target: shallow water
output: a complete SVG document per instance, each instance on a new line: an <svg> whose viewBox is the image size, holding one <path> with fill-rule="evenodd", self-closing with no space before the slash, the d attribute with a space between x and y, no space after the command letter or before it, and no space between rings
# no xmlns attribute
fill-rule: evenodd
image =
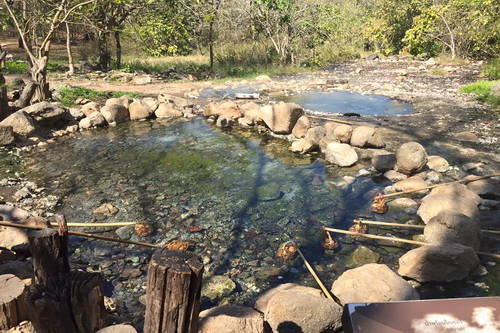
<svg viewBox="0 0 500 333"><path fill-rule="evenodd" d="M231 276L238 288L226 299L239 304L249 304L256 295L278 283L293 282L316 286L300 259L285 261L275 255L280 245L291 238L298 240L302 249L328 287L347 268L374 261L397 267L397 259L409 248L395 244L381 244L360 240L354 241L348 237L337 237L343 245L339 252L324 251L320 245L322 225L347 229L354 218L363 217L380 220L405 222L416 218L414 212L394 211L382 216L371 213L369 192L386 186L387 182L369 177L357 177L352 184L345 183L342 176L356 174L354 169L341 169L325 163L315 156L297 156L288 151L289 142L244 131L238 133L211 128L201 117L190 121L163 122L132 122L115 127L83 132L26 155L28 161L24 170L29 178L46 187L48 192L62 197L57 211L64 214L69 221L146 221L156 229L149 237L138 237L131 227L104 230L104 235L160 244L175 240L191 241L193 249L205 262L205 277L213 274ZM148 261L152 252L148 249L71 237L71 262L82 269L102 272L108 281L107 294L123 301L122 306L140 317L144 307L138 300L144 293ZM426 285L426 292L434 297L448 293L457 296L483 293L482 289L459 284L447 286ZM93 214L93 210L104 203L110 203L120 210L114 217L107 217ZM411 238L411 232L374 229L370 232ZM190 232L188 227L203 227L203 232Z"/></svg>
<svg viewBox="0 0 500 333"><path fill-rule="evenodd" d="M388 97L376 95L367 95L343 91L337 91L335 92L308 92L282 98L283 101L296 103L300 105L304 108L313 111L328 113L337 113L341 114L350 113L356 113L362 115L388 115L407 114L413 112L413 106L409 103L404 102L392 99Z"/></svg>

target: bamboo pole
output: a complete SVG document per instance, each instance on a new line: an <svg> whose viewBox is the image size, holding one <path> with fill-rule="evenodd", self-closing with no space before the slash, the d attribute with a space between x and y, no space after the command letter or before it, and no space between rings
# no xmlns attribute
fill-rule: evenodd
<svg viewBox="0 0 500 333"><path fill-rule="evenodd" d="M388 222L373 221L356 219L352 223L357 223L371 225L376 225L394 227L412 228L415 229L423 229L426 227L423 225L415 225L403 224ZM481 230L482 233L492 234L496 235L500 235L500 231L492 230Z"/></svg>
<svg viewBox="0 0 500 333"><path fill-rule="evenodd" d="M114 238L96 235L88 233L79 232L73 231L68 231L68 234L73 235L79 236L87 238L91 238L113 242L120 243L135 245L146 247L155 248L161 248L161 245L156 245L148 243L142 242L137 242L129 240L125 240ZM0 221L0 226L11 227L22 229L39 230L44 228L32 226L18 224L10 222Z"/></svg>
<svg viewBox="0 0 500 333"><path fill-rule="evenodd" d="M333 301L342 306L340 300L329 291L322 282L313 268L300 250L297 244L296 243L297 252L304 262L307 268L327 298Z"/></svg>
<svg viewBox="0 0 500 333"><path fill-rule="evenodd" d="M433 245L428 243L404 239L400 238L383 236L369 234L357 233L335 228L323 227L325 231L338 233L345 234L353 236L362 237L371 239L382 240L397 242L409 244L414 245L422 246ZM491 258L500 259L500 254L489 253L485 252L476 251L474 252L478 255L486 256Z"/></svg>
<svg viewBox="0 0 500 333"><path fill-rule="evenodd" d="M458 183L458 184L463 183L467 184L468 183L484 179L492 178L493 177L500 176L500 173L496 173L491 175L476 177L472 179L464 179L452 182L438 184L419 188L414 189L405 191L388 194L381 194L382 197L385 198L402 195L404 194L416 192L429 189L433 189L439 187L448 185Z"/></svg>

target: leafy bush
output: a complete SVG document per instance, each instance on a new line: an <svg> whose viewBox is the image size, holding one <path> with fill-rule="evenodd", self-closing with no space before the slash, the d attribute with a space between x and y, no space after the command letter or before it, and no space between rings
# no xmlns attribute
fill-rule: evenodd
<svg viewBox="0 0 500 333"><path fill-rule="evenodd" d="M110 98L116 97L120 97L125 95L129 96L133 98L144 96L143 94L127 92L101 92L79 87L73 88L64 88L60 90L61 96L58 101L65 106L70 107L75 105L75 101L79 98L86 98L92 101L103 101Z"/></svg>
<svg viewBox="0 0 500 333"><path fill-rule="evenodd" d="M480 81L466 85L460 89L460 92L465 93L471 93L477 95L476 99L482 102L486 102L491 104L496 107L500 107L500 98L490 95L490 91L493 86L500 81L500 79L496 81Z"/></svg>
<svg viewBox="0 0 500 333"><path fill-rule="evenodd" d="M487 62L483 71L483 75L488 78L492 80L496 80L500 79L500 58L494 58Z"/></svg>

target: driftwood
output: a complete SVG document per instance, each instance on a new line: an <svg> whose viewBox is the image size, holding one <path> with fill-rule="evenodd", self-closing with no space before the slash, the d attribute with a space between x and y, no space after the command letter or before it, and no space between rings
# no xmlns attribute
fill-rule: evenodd
<svg viewBox="0 0 500 333"><path fill-rule="evenodd" d="M67 258L68 246L68 234L66 222L63 217L55 216L60 228L56 230L49 228L27 232L33 257L33 264L35 272L34 283L30 288L26 296L26 307L28 311L28 316L37 333L67 332L72 333L93 333L105 326L107 316L105 308L101 275L97 273L77 272L70 272L69 262Z"/></svg>
<svg viewBox="0 0 500 333"><path fill-rule="evenodd" d="M156 251L153 255L149 265L148 274L147 297L147 305L145 317L144 333L165 333L169 332L186 333L193 333L197 332L199 311L200 307L201 287L204 266L195 255L191 253L162 249Z"/></svg>
<svg viewBox="0 0 500 333"><path fill-rule="evenodd" d="M0 331L7 330L17 325L22 321L27 319L24 296L25 298L26 284L13 274L6 274L4 275L0 275Z"/></svg>
<svg viewBox="0 0 500 333"><path fill-rule="evenodd" d="M20 108L23 108L29 106L32 98L35 93L38 86L38 83L33 80L29 80L27 85L26 86L22 91L22 93L20 97L16 102L16 106Z"/></svg>

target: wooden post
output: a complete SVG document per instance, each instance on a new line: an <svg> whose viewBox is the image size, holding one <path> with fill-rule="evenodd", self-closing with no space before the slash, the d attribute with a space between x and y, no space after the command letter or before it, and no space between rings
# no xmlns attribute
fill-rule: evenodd
<svg viewBox="0 0 500 333"><path fill-rule="evenodd" d="M198 319L200 306L201 286L204 267L196 255L185 252L160 249L154 253L150 262L148 272L147 299L147 305L145 317L144 333L196 333L198 328Z"/></svg>
<svg viewBox="0 0 500 333"><path fill-rule="evenodd" d="M26 296L26 307L28 311L28 316L37 333L65 332L70 333L94 333L105 326L107 316L104 304L102 277L99 273L75 272L70 272L69 262L67 258L68 246L68 236L66 220L60 216L56 216L56 220L59 224L59 230L49 228L28 232L28 237L34 260L33 264L35 272L34 284L30 288Z"/></svg>
<svg viewBox="0 0 500 333"><path fill-rule="evenodd" d="M3 275L0 275L0 331L6 331L17 325L22 321L27 319L24 296L25 298L26 285L17 276L10 274Z"/></svg>

